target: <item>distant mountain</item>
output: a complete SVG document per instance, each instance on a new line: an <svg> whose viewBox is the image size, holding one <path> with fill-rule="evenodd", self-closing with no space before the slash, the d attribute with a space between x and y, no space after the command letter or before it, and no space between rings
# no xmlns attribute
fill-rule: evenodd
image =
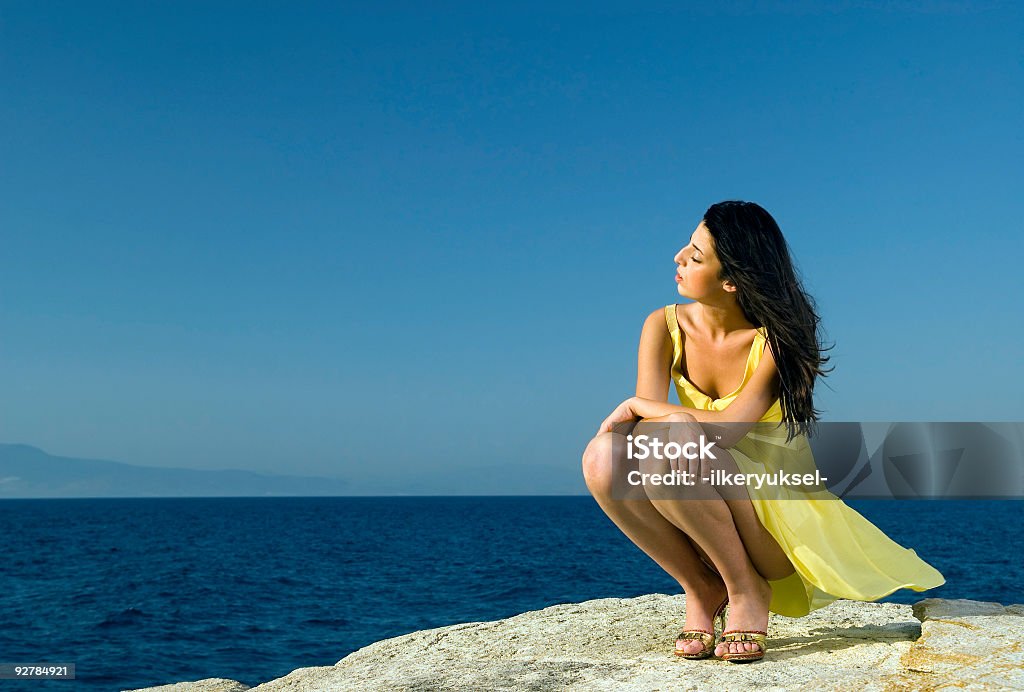
<svg viewBox="0 0 1024 692"><path fill-rule="evenodd" d="M38 448L22 444L0 444L0 498L147 497L302 496L326 496L352 494L347 481L329 478L263 474L240 470L204 470L139 466L119 462L52 456Z"/></svg>

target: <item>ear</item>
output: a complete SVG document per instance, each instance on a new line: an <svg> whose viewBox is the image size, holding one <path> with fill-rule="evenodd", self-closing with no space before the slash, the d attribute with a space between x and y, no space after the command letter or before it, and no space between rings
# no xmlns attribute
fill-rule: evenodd
<svg viewBox="0 0 1024 692"><path fill-rule="evenodd" d="M725 280L722 285L724 291L735 293L737 290L737 286L730 280Z"/></svg>

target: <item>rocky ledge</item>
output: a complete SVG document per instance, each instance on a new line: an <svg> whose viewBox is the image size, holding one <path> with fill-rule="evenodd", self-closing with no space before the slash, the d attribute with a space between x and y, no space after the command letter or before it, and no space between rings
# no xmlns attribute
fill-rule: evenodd
<svg viewBox="0 0 1024 692"><path fill-rule="evenodd" d="M976 689L1024 689L1024 606L963 600L923 599L912 606L840 600L801 619L771 615L767 656L760 662L736 664L717 659L687 660L673 656L674 639L681 626L686 596L654 594L630 599L609 598L554 606L496 621L458 624L379 641L350 654L333 666L303 668L252 688L240 682L216 678L151 687L131 692L261 692L282 691L307 692L395 690L678 690L731 689L784 690L907 690L957 688Z"/></svg>

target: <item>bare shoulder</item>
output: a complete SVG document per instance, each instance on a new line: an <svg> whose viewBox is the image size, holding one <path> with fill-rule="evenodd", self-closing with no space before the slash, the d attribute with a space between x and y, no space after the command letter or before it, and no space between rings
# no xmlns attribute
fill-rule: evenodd
<svg viewBox="0 0 1024 692"><path fill-rule="evenodd" d="M646 318L642 330L642 334L646 337L670 338L669 330L666 315L666 307L662 306L652 311Z"/></svg>

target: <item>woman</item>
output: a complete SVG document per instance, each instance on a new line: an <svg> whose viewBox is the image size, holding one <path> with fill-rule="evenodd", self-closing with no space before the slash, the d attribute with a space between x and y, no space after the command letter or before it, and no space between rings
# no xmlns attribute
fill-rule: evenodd
<svg viewBox="0 0 1024 692"><path fill-rule="evenodd" d="M745 485L733 490L699 481L672 489L645 483L639 495L620 492L627 472L660 468L693 473L689 478L706 478L713 467L731 473L813 472L815 465L807 440L820 413L812 404L815 379L827 374L814 303L796 277L786 241L772 216L755 203L728 201L710 206L686 245L675 257L678 293L694 302L658 308L648 316L641 333L636 395L621 403L604 421L583 455L584 478L600 507L633 542L679 582L686 594L686 619L674 653L687 658L717 656L736 663L764 658L769 612L798 618L839 598L874 601L902 588L923 591L945 583L941 573L901 546L825 489ZM669 430L663 441L691 442L690 451L714 438L713 453L692 459L682 456L642 464L625 454L643 431ZM668 403L669 381L674 382L681 406ZM722 628L722 639L717 641L715 624Z"/></svg>

